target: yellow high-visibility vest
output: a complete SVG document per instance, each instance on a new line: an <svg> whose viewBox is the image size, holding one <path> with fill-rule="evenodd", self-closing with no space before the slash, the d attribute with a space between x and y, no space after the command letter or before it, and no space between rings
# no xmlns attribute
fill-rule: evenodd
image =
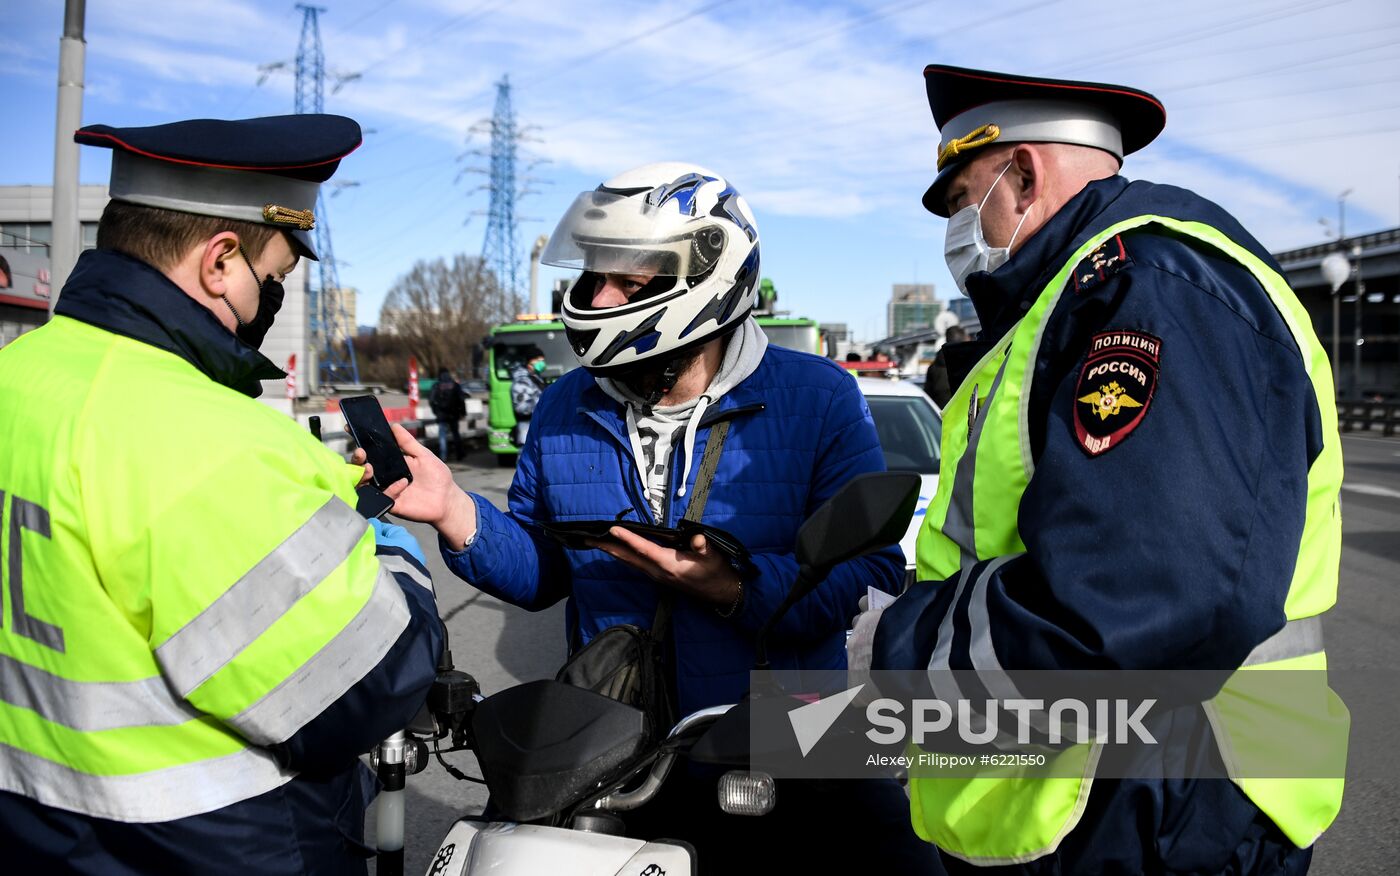
<svg viewBox="0 0 1400 876"><path fill-rule="evenodd" d="M1025 399L1029 399L1042 323L1053 310L1076 265L1116 234L1154 224L1204 243L1247 268L1266 291L1295 339L1316 394L1325 444L1309 470L1306 515L1295 570L1285 605L1286 627L1258 647L1206 708L1231 777L1298 847L1308 847L1331 824L1340 807L1343 785L1341 770L1325 778L1254 778L1249 767L1276 754L1277 739L1344 756L1350 719L1339 698L1323 683L1306 700L1260 704L1250 685L1250 672L1261 669L1326 669L1318 616L1335 603L1341 544L1341 523L1338 502L1343 467L1329 363L1300 301L1277 272L1212 226L1147 214L1112 225L1085 242L1042 291L1025 315L974 368L944 408L945 423L965 422L974 397L981 401L969 430L944 428L939 483L916 548L919 581L943 581L972 563L1026 552L1017 528L1018 508L1033 471ZM1091 743L1058 751L1053 778L1030 777L911 778L911 815L918 835L959 858L986 865L1028 862L1053 852L1083 816L1099 750Z"/></svg>
<svg viewBox="0 0 1400 876"><path fill-rule="evenodd" d="M409 609L389 558L376 559L373 533L354 509L358 471L282 414L215 382L173 353L61 315L0 351L0 595L0 788L70 812L129 822L167 821L212 811L275 789L294 777L263 747L284 741L376 666L409 623Z"/></svg>

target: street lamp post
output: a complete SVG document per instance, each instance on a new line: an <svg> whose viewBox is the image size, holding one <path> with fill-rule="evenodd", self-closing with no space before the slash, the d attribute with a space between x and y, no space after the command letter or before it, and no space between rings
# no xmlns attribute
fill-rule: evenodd
<svg viewBox="0 0 1400 876"><path fill-rule="evenodd" d="M1356 398L1360 398L1361 376L1361 349L1365 342L1362 332L1362 302L1365 295L1365 285L1362 267L1362 245L1358 243L1350 250L1353 260L1355 276L1354 330L1353 365L1351 393Z"/></svg>
<svg viewBox="0 0 1400 876"><path fill-rule="evenodd" d="M51 213L50 279L49 313L52 315L61 290L81 251L81 230L78 212L79 200L78 178L79 158L78 144L73 140L73 133L81 124L85 58L85 0L66 0L63 37L60 42L54 171Z"/></svg>
<svg viewBox="0 0 1400 876"><path fill-rule="evenodd" d="M1340 312L1341 294L1339 285L1334 285L1333 294L1333 350L1332 361L1335 372L1334 377L1334 392L1339 395L1341 386L1340 371ZM1345 199L1355 190L1348 188L1338 195L1338 246L1345 252Z"/></svg>
<svg viewBox="0 0 1400 876"><path fill-rule="evenodd" d="M1321 273L1331 289L1332 303L1332 345L1331 364L1334 387L1334 396L1340 396L1340 290L1350 275L1352 270L1350 263L1343 252L1332 252L1322 259L1320 266Z"/></svg>
<svg viewBox="0 0 1400 876"><path fill-rule="evenodd" d="M548 241L547 235L540 235L533 244L530 256L529 305L531 314L539 314L537 293L539 268L541 255Z"/></svg>

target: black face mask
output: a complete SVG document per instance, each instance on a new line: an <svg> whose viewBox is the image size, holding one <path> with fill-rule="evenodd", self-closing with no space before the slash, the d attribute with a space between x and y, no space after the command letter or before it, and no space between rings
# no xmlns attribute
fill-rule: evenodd
<svg viewBox="0 0 1400 876"><path fill-rule="evenodd" d="M259 287L259 303L257 313L252 322L245 322L232 305L228 304L235 317L238 326L235 336L256 350L260 347L272 325L284 301L285 293L283 285L273 279L270 274L265 280L259 278L240 242L239 250Z"/></svg>

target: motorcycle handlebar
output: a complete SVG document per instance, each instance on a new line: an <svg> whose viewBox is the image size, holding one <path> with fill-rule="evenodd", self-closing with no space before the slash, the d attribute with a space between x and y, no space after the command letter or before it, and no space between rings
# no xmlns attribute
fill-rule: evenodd
<svg viewBox="0 0 1400 876"><path fill-rule="evenodd" d="M596 809L611 811L628 811L641 807L653 798L667 778L677 756L673 748L662 752L653 763L647 776L637 788L629 792L616 791L601 798L594 804ZM683 718L672 728L667 738L667 746L695 728L713 723L733 708L734 704L708 707Z"/></svg>

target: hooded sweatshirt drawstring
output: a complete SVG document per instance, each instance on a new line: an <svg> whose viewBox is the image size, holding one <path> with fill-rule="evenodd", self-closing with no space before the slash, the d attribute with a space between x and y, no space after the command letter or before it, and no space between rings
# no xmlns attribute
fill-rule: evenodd
<svg viewBox="0 0 1400 876"><path fill-rule="evenodd" d="M709 394L702 394L699 399L695 408L684 428L683 450L684 456L683 477L677 493L677 498L683 498L686 493L688 478L694 451L695 437L702 419L704 412L711 402Z"/></svg>

